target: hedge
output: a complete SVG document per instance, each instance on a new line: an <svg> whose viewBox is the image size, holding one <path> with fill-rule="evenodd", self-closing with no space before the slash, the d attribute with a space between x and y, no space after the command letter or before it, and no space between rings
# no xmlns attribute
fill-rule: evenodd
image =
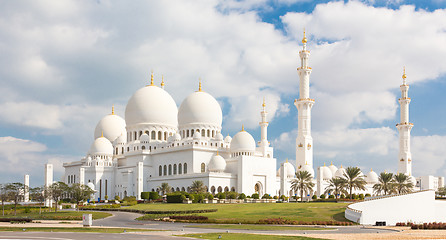
<svg viewBox="0 0 446 240"><path fill-rule="evenodd" d="M94 208L82 209L82 208L79 210L85 210L92 211L90 210L99 211L109 211L128 212L144 214L183 214L202 213L216 212L219 210L215 209L209 209L195 210L175 211L152 211L133 209L129 209L125 208L115 209Z"/></svg>
<svg viewBox="0 0 446 240"><path fill-rule="evenodd" d="M28 218L0 218L0 222L32 222L32 219Z"/></svg>

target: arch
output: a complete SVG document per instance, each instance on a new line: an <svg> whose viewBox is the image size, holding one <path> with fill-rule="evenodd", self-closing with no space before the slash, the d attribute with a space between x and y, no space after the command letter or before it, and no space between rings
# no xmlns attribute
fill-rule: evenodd
<svg viewBox="0 0 446 240"><path fill-rule="evenodd" d="M215 137L215 130L212 130L212 137Z"/></svg>
<svg viewBox="0 0 446 240"><path fill-rule="evenodd" d="M124 197L127 197L127 191L125 189L124 193Z"/></svg>
<svg viewBox="0 0 446 240"><path fill-rule="evenodd" d="M168 175L172 175L172 166L173 165L169 164L168 169Z"/></svg>
<svg viewBox="0 0 446 240"><path fill-rule="evenodd" d="M151 131L151 138L152 140L156 140L156 133L153 129L153 131Z"/></svg>
<svg viewBox="0 0 446 240"><path fill-rule="evenodd" d="M184 163L183 169L183 173L186 174L187 174L187 163Z"/></svg>
<svg viewBox="0 0 446 240"><path fill-rule="evenodd" d="M167 132L164 132L164 139L162 140L167 140Z"/></svg>
<svg viewBox="0 0 446 240"><path fill-rule="evenodd" d="M229 187L227 185L224 189L225 192L229 192Z"/></svg>
<svg viewBox="0 0 446 240"><path fill-rule="evenodd" d="M142 146L141 149L144 150L147 148L144 146Z"/></svg>
<svg viewBox="0 0 446 240"><path fill-rule="evenodd" d="M177 166L175 163L173 166L173 174L176 175L177 173Z"/></svg>
<svg viewBox="0 0 446 240"><path fill-rule="evenodd" d="M140 138L143 133L141 130L139 133L139 136Z"/></svg>
<svg viewBox="0 0 446 240"><path fill-rule="evenodd" d="M184 193L185 189L184 186L183 188L182 186L181 191L183 191Z"/></svg>
<svg viewBox="0 0 446 240"><path fill-rule="evenodd" d="M187 133L186 137L189 137L189 130L187 130L186 133Z"/></svg>
<svg viewBox="0 0 446 240"><path fill-rule="evenodd" d="M123 151L121 152L123 155L124 151L124 148L123 146L121 150Z"/></svg>
<svg viewBox="0 0 446 240"><path fill-rule="evenodd" d="M164 169L163 174L165 177L167 174L167 167L168 166L164 165Z"/></svg>
<svg viewBox="0 0 446 240"><path fill-rule="evenodd" d="M194 133L194 129L191 129L191 133L190 136L193 137Z"/></svg>
<svg viewBox="0 0 446 240"><path fill-rule="evenodd" d="M263 187L262 183L258 182L257 182L254 187L254 192L260 194L258 195L263 196Z"/></svg>
<svg viewBox="0 0 446 240"><path fill-rule="evenodd" d="M171 189L171 192L175 192L175 188L173 186Z"/></svg>
<svg viewBox="0 0 446 240"><path fill-rule="evenodd" d="M158 140L162 140L162 135L161 131L158 131Z"/></svg>
<svg viewBox="0 0 446 240"><path fill-rule="evenodd" d="M182 174L182 165L180 162L178 165L178 174Z"/></svg>
<svg viewBox="0 0 446 240"><path fill-rule="evenodd" d="M203 129L201 132L202 137L206 137L206 131Z"/></svg>
<svg viewBox="0 0 446 240"><path fill-rule="evenodd" d="M137 133L135 130L134 135L134 140L137 140L137 136L138 138Z"/></svg>
<svg viewBox="0 0 446 240"><path fill-rule="evenodd" d="M147 130L146 129L145 134L148 134L146 135L150 136L150 132Z"/></svg>
<svg viewBox="0 0 446 240"><path fill-rule="evenodd" d="M236 191L234 186L233 188L232 186L231 191L234 192Z"/></svg>
<svg viewBox="0 0 446 240"><path fill-rule="evenodd" d="M204 173L205 171L205 163L201 163L201 173Z"/></svg>
<svg viewBox="0 0 446 240"><path fill-rule="evenodd" d="M187 192L190 192L190 187L187 187Z"/></svg>
<svg viewBox="0 0 446 240"><path fill-rule="evenodd" d="M217 189L217 192L220 193L222 192L222 187L220 185Z"/></svg>
<svg viewBox="0 0 446 240"><path fill-rule="evenodd" d="M208 128L207 133L207 137L210 137L210 130Z"/></svg>
<svg viewBox="0 0 446 240"><path fill-rule="evenodd" d="M180 191L180 188L178 187L177 186L176 191Z"/></svg>
<svg viewBox="0 0 446 240"><path fill-rule="evenodd" d="M152 187L151 191L154 192L155 191Z"/></svg>
<svg viewBox="0 0 446 240"><path fill-rule="evenodd" d="M215 186L211 186L211 193L214 194L215 194L216 188L215 190Z"/></svg>

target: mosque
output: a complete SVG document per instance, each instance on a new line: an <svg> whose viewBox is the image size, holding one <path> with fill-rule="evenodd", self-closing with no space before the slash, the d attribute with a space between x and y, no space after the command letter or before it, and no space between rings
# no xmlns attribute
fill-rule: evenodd
<svg viewBox="0 0 446 240"><path fill-rule="evenodd" d="M162 183L167 183L172 187L172 191L188 191L193 181L199 180L203 182L209 192L213 193L233 191L250 195L254 193L291 196L295 194L291 188L291 183L295 176L296 171L309 171L314 178L315 190L307 195L321 195L324 191L329 179L343 175L345 168L332 165L318 167L315 175L313 163L313 140L311 134L311 110L316 100L310 98L309 83L312 70L308 63L310 53L307 49L307 40L304 32L303 47L299 54L302 63L297 69L300 80L299 97L294 103L298 111L298 135L296 139L296 168L287 161L276 171L276 159L267 137L268 127L266 105L264 100L260 113L260 141L256 142L250 133L243 129L232 137L222 135L222 111L220 105L212 95L204 91L200 83L197 91L191 93L181 104L179 109L171 96L164 88L164 80L159 87L154 84L153 73L150 84L137 90L129 100L126 107L124 119L116 114L112 108L111 114L104 116L98 123L94 132L94 141L86 155L81 160L64 164L65 172L63 179L66 184L80 183L89 185L96 191L95 198L135 196L139 199L143 191L158 191ZM409 122L409 99L405 73L403 76L403 83L400 87L403 96L398 100L401 106L401 121L397 125L400 137L400 149L398 161L398 171L409 175L412 182L420 187L421 178L416 179L412 175L412 159L410 149L410 132L413 124ZM378 182L378 175L371 171L363 175L368 184L365 193L373 193L372 185ZM429 188L443 186L444 178L428 176L427 180L421 181ZM48 163L45 167L45 185L52 184L52 166Z"/></svg>

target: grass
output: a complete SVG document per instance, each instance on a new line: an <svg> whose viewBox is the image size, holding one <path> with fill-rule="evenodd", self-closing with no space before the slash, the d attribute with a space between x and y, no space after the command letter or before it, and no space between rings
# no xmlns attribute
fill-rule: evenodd
<svg viewBox="0 0 446 240"><path fill-rule="evenodd" d="M112 215L112 214L104 212L99 212L73 211L69 211L47 212L43 212L40 215L38 211L33 211L29 213L18 213L17 215L9 214L4 216L0 216L1 217L5 218L14 217L21 217L30 218L34 220L82 220L82 215L85 214L92 214L93 219L101 219Z"/></svg>
<svg viewBox="0 0 446 240"><path fill-rule="evenodd" d="M158 230L143 229L121 228L101 228L73 227L73 228L55 227L47 228L43 227L0 227L0 232L24 232L24 228L26 232L74 232L101 233L113 233L136 232L156 231Z"/></svg>
<svg viewBox="0 0 446 240"><path fill-rule="evenodd" d="M190 237L202 239L218 239L221 235L221 239L228 240L237 240L241 239L246 240L315 240L317 239L322 240L324 239L296 236L291 236L269 235L250 234L238 233L204 233L202 234L195 234L177 235L175 236L186 237Z"/></svg>
<svg viewBox="0 0 446 240"><path fill-rule="evenodd" d="M301 227L291 226L269 225L254 225L248 224L250 225L242 224L244 225L232 224L202 224L198 225L189 225L186 227L195 228L202 228L223 229L228 229L249 230L255 230L276 231L285 231L306 230L333 230L333 228L311 227Z"/></svg>
<svg viewBox="0 0 446 240"><path fill-rule="evenodd" d="M345 209L348 203L262 203L249 203L245 204L140 204L129 207L133 209L148 210L184 210L213 209L218 209L218 212L195 214L209 217L209 222L222 223L256 223L261 219L281 217L290 220L294 220L307 222L318 221L332 221L349 222L344 216ZM138 219L143 220L147 220L167 216L165 215L147 215Z"/></svg>

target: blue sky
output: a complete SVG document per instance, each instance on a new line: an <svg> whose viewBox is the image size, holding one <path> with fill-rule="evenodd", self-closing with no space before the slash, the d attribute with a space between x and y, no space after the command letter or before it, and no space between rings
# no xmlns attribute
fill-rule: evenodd
<svg viewBox="0 0 446 240"><path fill-rule="evenodd" d="M11 1L2 3L0 13L0 106L3 112L0 116L0 182L21 181L24 174L30 174L33 186L43 184L43 164L50 162L56 165L56 179L63 175L62 162L78 160L86 154L93 139L95 124L115 106L116 113L123 117L126 103L135 91L146 84L151 70L155 71L155 82L161 82L161 74L165 75L166 89L179 105L186 96L196 90L199 76L203 79L203 89L219 99L224 113L223 134L234 135L243 125L258 141L260 132L259 126L261 98L266 97L269 114L269 139L274 147L278 164L288 158L294 163L294 147L297 125L297 112L292 102L298 97L298 77L296 70L303 28L307 28L308 46L311 51L310 64L313 69L310 94L316 101L313 111L314 165L332 162L336 165L359 166L365 171L372 168L376 171L397 171L398 136L395 125L399 120L399 90L403 66L406 66L411 99L410 119L415 125L412 132L413 175L445 175L446 152L445 101L442 93L446 90L446 13L444 0L422 1L391 0L347 1L265 0L256 1L204 0L199 1L134 1L130 3L115 1L80 2L74 1Z"/></svg>

